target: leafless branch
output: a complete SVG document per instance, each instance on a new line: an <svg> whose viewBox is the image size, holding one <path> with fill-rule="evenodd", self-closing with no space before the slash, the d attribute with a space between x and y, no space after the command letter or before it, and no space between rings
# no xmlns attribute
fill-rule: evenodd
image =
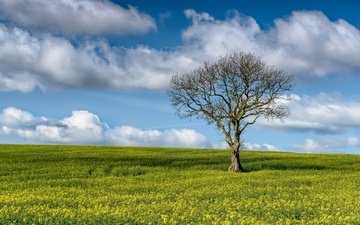
<svg viewBox="0 0 360 225"><path fill-rule="evenodd" d="M291 90L294 85L293 81L293 77L280 70L273 67L266 66L261 60L252 54L244 53L235 53L221 58L216 62L212 64L206 63L189 73L173 76L168 94L179 116L184 117L195 117L206 120L210 124L214 124L225 135L225 139L229 145L233 145L240 141L240 136L247 127L255 123L259 117L272 118L282 118L287 115L287 109L284 105L280 104L280 100L284 98L283 93Z"/></svg>

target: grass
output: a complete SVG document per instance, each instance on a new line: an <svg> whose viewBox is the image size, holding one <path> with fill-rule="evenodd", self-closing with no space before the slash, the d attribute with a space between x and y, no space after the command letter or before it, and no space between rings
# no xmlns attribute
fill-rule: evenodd
<svg viewBox="0 0 360 225"><path fill-rule="evenodd" d="M0 145L0 224L360 224L360 156L331 154L325 155L245 151L241 154L244 167L253 171L249 173L234 174L226 171L231 160L228 151L203 149L178 149L126 147L72 146Z"/></svg>

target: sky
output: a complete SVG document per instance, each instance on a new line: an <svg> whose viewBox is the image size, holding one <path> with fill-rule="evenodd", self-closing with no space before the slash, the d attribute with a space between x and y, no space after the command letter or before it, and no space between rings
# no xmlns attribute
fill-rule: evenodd
<svg viewBox="0 0 360 225"><path fill-rule="evenodd" d="M236 52L252 52L268 65L277 67L294 76L296 87L288 94L294 101L283 103L288 105L290 115L281 121L260 119L242 135L246 149L253 150L286 151L320 153L360 153L360 13L360 2L353 0L335 0L330 2L323 0L265 1L213 1L205 4L201 0L186 1L174 0L170 1L60 0L0 0L0 143L41 144L66 144L221 148L225 147L223 137L214 127L201 120L178 118L170 104L167 90L171 76L188 72L205 62L215 62L219 57Z"/></svg>

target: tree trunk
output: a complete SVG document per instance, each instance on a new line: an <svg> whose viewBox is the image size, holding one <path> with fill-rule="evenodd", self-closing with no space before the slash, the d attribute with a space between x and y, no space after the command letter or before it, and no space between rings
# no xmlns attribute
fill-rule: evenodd
<svg viewBox="0 0 360 225"><path fill-rule="evenodd" d="M229 167L229 171L234 172L247 172L242 166L240 162L240 156L239 151L240 146L239 145L237 146L231 146L231 166Z"/></svg>

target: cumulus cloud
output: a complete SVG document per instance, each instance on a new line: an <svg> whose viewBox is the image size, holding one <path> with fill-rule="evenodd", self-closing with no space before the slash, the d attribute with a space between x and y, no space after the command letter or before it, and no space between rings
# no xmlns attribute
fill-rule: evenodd
<svg viewBox="0 0 360 225"><path fill-rule="evenodd" d="M257 144L246 142L245 141L243 148L243 149L250 150L260 150L275 151L279 151L279 149L274 146L273 145L264 143L265 144Z"/></svg>
<svg viewBox="0 0 360 225"><path fill-rule="evenodd" d="M109 130L106 135L106 138L110 143L122 145L133 146L139 145L142 146L170 146L193 147L203 147L206 142L206 137L199 133L194 130L188 129L179 129L181 130L174 129L162 131L154 130L144 130L132 127L127 126L123 126L113 129Z"/></svg>
<svg viewBox="0 0 360 225"><path fill-rule="evenodd" d="M322 139L306 138L303 144L294 144L291 146L291 150L299 151L302 152L304 151L310 153L325 153L329 152L344 153L348 147L353 147L358 146L359 142L355 145L348 140L350 139L354 140L355 137L350 137L346 140L342 140L330 138L320 138Z"/></svg>
<svg viewBox="0 0 360 225"><path fill-rule="evenodd" d="M30 113L13 107L9 107L0 112L0 134L7 135L14 135L28 141L39 143L64 143L87 144L127 145L128 146L159 146L182 147L205 147L207 142L206 137L192 129L173 129L161 131L157 130L145 130L128 126L114 127L110 127L106 124L102 122L98 116L86 110L76 110L72 112L71 116L58 120L50 119L43 117L35 117Z"/></svg>
<svg viewBox="0 0 360 225"><path fill-rule="evenodd" d="M298 152L321 153L326 153L330 152L337 153L341 153L352 152L360 147L360 137L358 136L350 136L342 138L336 138L327 136L323 136L321 137L316 137L306 138L303 143L299 144L294 144L290 146L289 150L298 151Z"/></svg>
<svg viewBox="0 0 360 225"><path fill-rule="evenodd" d="M135 8L130 6L127 8L122 7L108 0L20 0L0 0L0 18L10 21L21 26L55 32L74 34L96 34L109 33L114 34L137 33L143 33L156 28L153 18L146 14L140 12Z"/></svg>
<svg viewBox="0 0 360 225"><path fill-rule="evenodd" d="M73 111L71 116L58 121L45 118L37 118L28 112L16 108L10 107L3 110L3 111L0 115L0 126L3 133L11 135L11 134L16 135L27 140L38 142L63 143L95 143L103 141L103 135L107 128L106 124L101 123L99 119L96 115L84 110L77 111Z"/></svg>
<svg viewBox="0 0 360 225"><path fill-rule="evenodd" d="M195 66L197 63L185 54L176 51L174 52L158 51L145 46L127 49L118 47L112 47L104 41L88 41L76 46L69 41L63 38L46 35L39 37L33 35L25 30L18 28L14 28L0 25L0 91L14 91L29 92L36 88L44 89L71 88L81 87L86 88L134 89L146 88L147 89L165 89L172 74L180 71L184 71Z"/></svg>
<svg viewBox="0 0 360 225"><path fill-rule="evenodd" d="M317 11L298 11L294 12L287 18L276 19L274 22L275 25L268 30L262 30L254 18L240 15L237 11L233 11L232 15L223 20L217 20L206 13L197 13L192 10L186 10L186 16L192 19L193 25L186 29L183 35L184 40L188 41L188 45L200 52L205 59L212 59L231 52L238 51L253 52L260 56L267 63L284 69L290 73L301 75L314 76L312 75L323 76L337 72L360 72L360 62L359 64L360 52L356 50L360 48L360 30L343 19L332 21L321 12Z"/></svg>
<svg viewBox="0 0 360 225"><path fill-rule="evenodd" d="M33 124L35 121L35 117L34 119L33 115L28 112L12 107L7 107L9 108L4 109L2 113L0 115L0 120L2 125L6 126L15 127L19 127Z"/></svg>
<svg viewBox="0 0 360 225"><path fill-rule="evenodd" d="M36 88L45 90L49 89L82 87L87 88L99 88L122 89L140 88L157 89L165 88L172 70L180 69L189 63L185 59L180 57L170 57L165 53L155 53L146 47L139 47L135 49L126 49L111 47L107 43L102 41L94 42L89 41L75 47L71 42L63 38L46 35L39 37L35 37L25 30L18 28L10 28L0 24L0 91L15 91L28 92Z"/></svg>
<svg viewBox="0 0 360 225"><path fill-rule="evenodd" d="M288 19L277 19L275 22L275 28L269 33L275 41L276 48L274 54L271 54L267 57L273 57L273 64L279 64L283 67L288 69L295 73L310 73L322 76L331 73L342 71L360 71L360 65L358 60L360 53L356 49L360 49L360 32L358 28L350 24L346 21L342 19L332 21L321 12L304 12L294 12Z"/></svg>
<svg viewBox="0 0 360 225"><path fill-rule="evenodd" d="M266 30L262 30L254 18L243 16L234 11L223 20L219 20L206 13L199 13L190 9L185 11L185 16L193 22L182 32L183 44L173 49L167 50L160 50L145 46L139 46L128 48L111 46L105 41L85 41L75 44L64 38L47 35L31 34L24 29L0 25L0 91L17 91L28 92L36 88L46 89L61 88L96 88L121 89L166 89L172 74L186 72L194 68L204 61L213 61L226 54L239 51L253 52L261 57L267 63L284 69L288 72L301 76L323 76L339 72L360 72L360 32L358 28L341 19L333 21L320 12L314 11L303 11L293 12L289 17L275 20L274 26Z"/></svg>
<svg viewBox="0 0 360 225"><path fill-rule="evenodd" d="M312 131L321 134L335 134L344 132L347 129L357 129L360 125L360 117L359 113L360 109L360 102L354 101L346 101L338 94L330 94L322 93L317 96L301 96L293 95L293 101L289 101L285 103L289 107L290 115L282 120L270 120L270 121L263 119L259 120L257 125L286 130L290 131L305 132Z"/></svg>
<svg viewBox="0 0 360 225"><path fill-rule="evenodd" d="M321 144L317 141L313 139L309 138L307 138L304 143L305 144L295 144L293 145L293 149L298 150L309 152L319 151L319 150L323 151L325 150L327 145Z"/></svg>
<svg viewBox="0 0 360 225"><path fill-rule="evenodd" d="M187 18L192 20L193 24L198 24L202 22L214 22L215 20L214 18L207 13L203 12L202 13L198 13L194 10L192 9L188 9L184 11L184 13Z"/></svg>

